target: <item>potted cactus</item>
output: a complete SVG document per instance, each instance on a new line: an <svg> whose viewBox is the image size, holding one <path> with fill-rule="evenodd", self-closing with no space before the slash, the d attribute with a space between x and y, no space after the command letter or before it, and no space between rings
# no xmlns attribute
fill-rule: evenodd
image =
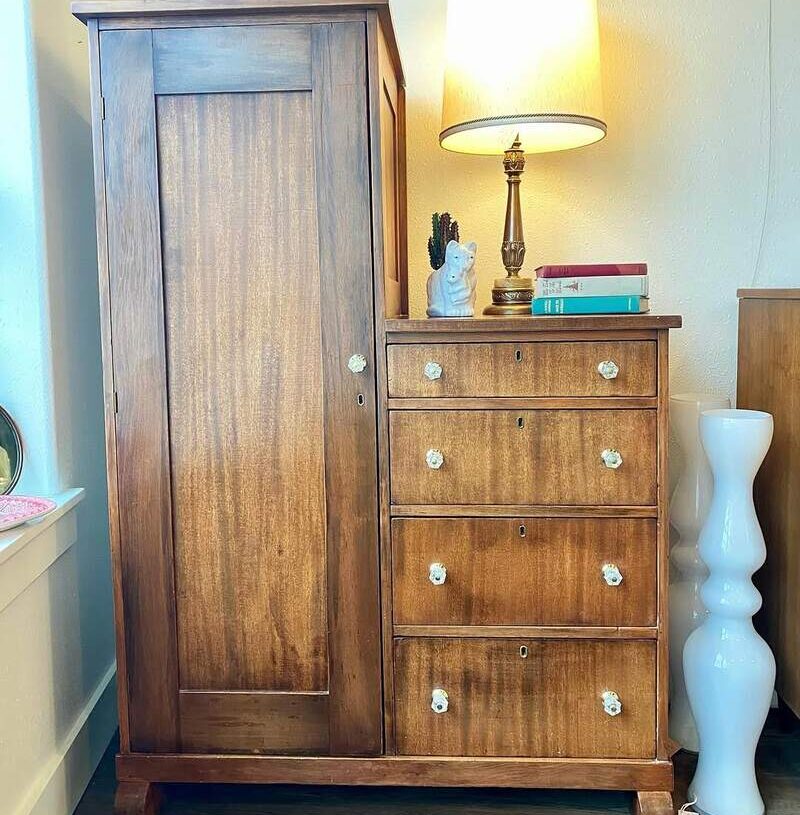
<svg viewBox="0 0 800 815"><path fill-rule="evenodd" d="M458 222L452 219L450 213L446 212L441 214L436 212L432 216L432 235L428 240L428 252L432 269L437 270L445 264L447 244L452 240L459 242L459 229Z"/></svg>

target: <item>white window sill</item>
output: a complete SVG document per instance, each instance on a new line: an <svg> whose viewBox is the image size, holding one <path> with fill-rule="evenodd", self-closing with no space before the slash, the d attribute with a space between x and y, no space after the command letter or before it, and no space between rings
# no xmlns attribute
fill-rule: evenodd
<svg viewBox="0 0 800 815"><path fill-rule="evenodd" d="M63 492L53 497L57 505L52 512L40 519L0 533L0 612L20 594L58 558L77 541L77 527L75 515L70 511L85 497L85 492L81 487Z"/></svg>

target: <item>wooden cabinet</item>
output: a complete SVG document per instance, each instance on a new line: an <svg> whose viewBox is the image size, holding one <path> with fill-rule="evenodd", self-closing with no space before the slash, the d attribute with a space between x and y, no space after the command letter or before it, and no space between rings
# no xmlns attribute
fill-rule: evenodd
<svg viewBox="0 0 800 815"><path fill-rule="evenodd" d="M800 516L797 508L800 501L800 486L796 474L800 451L800 331L800 289L740 289L737 400L737 407L767 411L774 416L773 442L755 481L754 497L767 548L766 564L754 577L765 603L754 621L774 652L777 665L776 690L782 702L800 717L800 586L797 578L800 573Z"/></svg>
<svg viewBox="0 0 800 815"><path fill-rule="evenodd" d="M671 812L671 745L667 730L667 471L668 329L680 326L680 319L647 315L639 317L388 320L386 418L382 431L390 462L382 461L384 670L387 750L399 757L428 756L437 763L457 756L470 761L477 778L486 762L501 762L507 773L520 761L530 774L529 784L638 790L638 812Z"/></svg>
<svg viewBox="0 0 800 815"><path fill-rule="evenodd" d="M404 82L385 3L184 3L98 1L73 4L90 31L110 489L118 638L122 754L380 755L384 751L380 620L376 317L394 316L405 301L404 157Z"/></svg>
<svg viewBox="0 0 800 815"><path fill-rule="evenodd" d="M397 319L406 309L405 96L387 0L79 0L72 9L87 22L90 47L110 505L120 696L119 813L154 813L159 783L186 781L504 786L567 786L664 791L672 785L666 726L665 511L666 333L680 321L658 317L432 321ZM452 708L444 719L430 707L436 682L451 687ZM449 568L447 582L431 582L437 560Z"/></svg>

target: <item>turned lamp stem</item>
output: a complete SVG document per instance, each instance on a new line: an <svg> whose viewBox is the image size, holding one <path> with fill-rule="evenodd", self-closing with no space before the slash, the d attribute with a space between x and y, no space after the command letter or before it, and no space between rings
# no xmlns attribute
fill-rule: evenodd
<svg viewBox="0 0 800 815"><path fill-rule="evenodd" d="M492 294L492 304L484 310L484 314L499 315L530 314L533 294L533 282L531 278L523 278L519 276L524 260L526 249L524 239L520 196L519 189L525 165L525 156L520 139L518 134L511 147L505 151L503 165L507 177L508 191L504 233L501 251L503 264L507 272L506 278L496 279Z"/></svg>
<svg viewBox="0 0 800 815"><path fill-rule="evenodd" d="M521 176L524 171L525 163L524 152L521 148L521 143L518 135L511 148L505 151L503 165L507 177L508 191L504 235L501 251L504 266L509 277L518 277L523 264L525 253L525 248L519 188L521 183Z"/></svg>

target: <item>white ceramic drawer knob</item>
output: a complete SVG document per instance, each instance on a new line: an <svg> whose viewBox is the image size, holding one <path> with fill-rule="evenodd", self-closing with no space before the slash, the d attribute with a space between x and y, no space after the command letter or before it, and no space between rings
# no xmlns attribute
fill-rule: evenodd
<svg viewBox="0 0 800 815"><path fill-rule="evenodd" d="M439 470L443 465L444 461L444 457L441 451L437 449L429 449L426 454L426 461L427 465L430 469Z"/></svg>
<svg viewBox="0 0 800 815"><path fill-rule="evenodd" d="M447 692L443 689L439 688L435 688L432 692L431 704L431 708L435 713L440 714L447 712L449 704Z"/></svg>
<svg viewBox="0 0 800 815"><path fill-rule="evenodd" d="M602 574L605 581L609 586L619 586L623 581L623 576L618 567L615 564L607 563L602 566Z"/></svg>
<svg viewBox="0 0 800 815"><path fill-rule="evenodd" d="M429 579L432 584L437 586L445 583L447 576L447 570L444 564L437 562L430 564L429 570Z"/></svg>
<svg viewBox="0 0 800 815"><path fill-rule="evenodd" d="M425 364L424 371L424 375L428 380L433 381L440 379L442 375L443 370L441 365L434 361L429 361Z"/></svg>
<svg viewBox="0 0 800 815"><path fill-rule="evenodd" d="M357 374L363 372L367 366L367 361L364 355L360 354L353 354L348 361L348 367L351 372Z"/></svg>
<svg viewBox="0 0 800 815"><path fill-rule="evenodd" d="M601 458L606 468L613 469L617 469L622 465L623 461L621 453L615 449L605 449L601 454Z"/></svg>
<svg viewBox="0 0 800 815"><path fill-rule="evenodd" d="M617 693L610 691L605 691L602 695L603 706L605 713L612 717L620 715L622 712L622 705Z"/></svg>
<svg viewBox="0 0 800 815"><path fill-rule="evenodd" d="M611 380L617 378L620 369L617 363L612 360L605 360L600 362L597 368L599 374L606 380Z"/></svg>

